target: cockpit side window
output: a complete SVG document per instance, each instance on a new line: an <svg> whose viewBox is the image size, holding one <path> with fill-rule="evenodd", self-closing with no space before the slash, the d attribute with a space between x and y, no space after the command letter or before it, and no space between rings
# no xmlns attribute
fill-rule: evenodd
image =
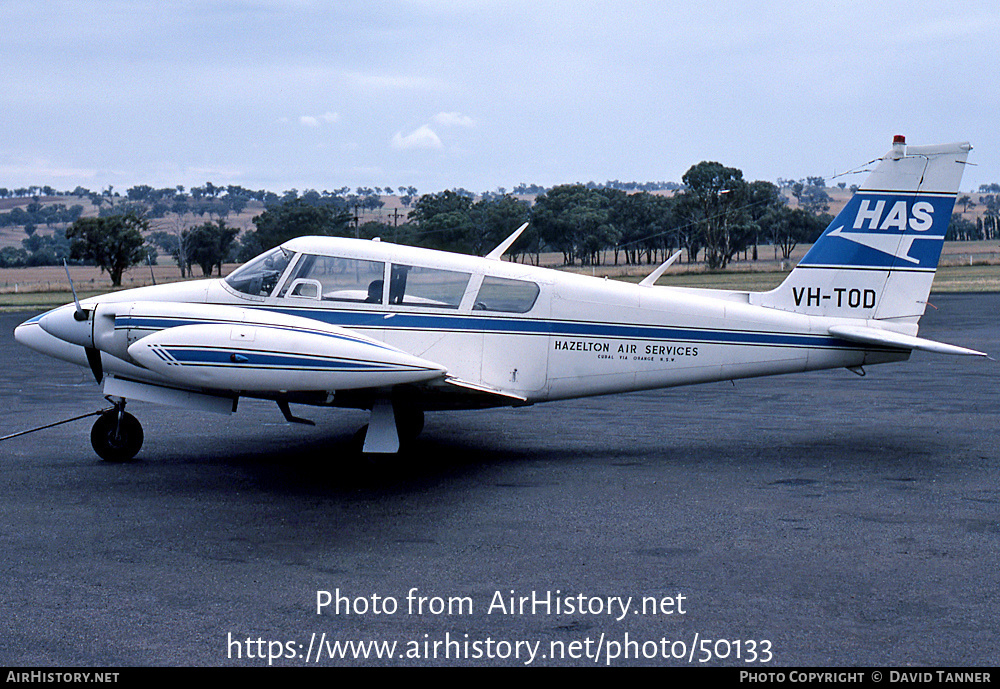
<svg viewBox="0 0 1000 689"><path fill-rule="evenodd" d="M295 267L294 272L285 283L279 296L364 303L382 303L384 272L384 262L338 257L314 255L303 255Z"/></svg>
<svg viewBox="0 0 1000 689"><path fill-rule="evenodd" d="M389 293L389 303L414 306L423 306L439 308L458 308L472 275L468 273L407 265L392 264Z"/></svg>
<svg viewBox="0 0 1000 689"><path fill-rule="evenodd" d="M269 296L274 289L294 254L281 247L277 247L253 259L230 274L225 280L228 285L235 290L253 296Z"/></svg>
<svg viewBox="0 0 1000 689"><path fill-rule="evenodd" d="M531 310L539 294L539 286L533 282L523 280L503 278L491 276L485 276L474 303L473 310L480 310L514 313L525 313Z"/></svg>

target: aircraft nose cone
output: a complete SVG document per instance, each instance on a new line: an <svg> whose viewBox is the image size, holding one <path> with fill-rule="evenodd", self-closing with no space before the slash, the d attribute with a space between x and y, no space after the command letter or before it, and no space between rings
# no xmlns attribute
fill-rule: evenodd
<svg viewBox="0 0 1000 689"><path fill-rule="evenodd" d="M66 305L43 315L38 322L43 331L61 340L86 347L93 347L93 328L92 319L78 320L75 305Z"/></svg>
<svg viewBox="0 0 1000 689"><path fill-rule="evenodd" d="M14 337L17 342L23 345L33 348L36 338L32 335L38 331L38 321L40 317L36 316L17 326L14 331Z"/></svg>

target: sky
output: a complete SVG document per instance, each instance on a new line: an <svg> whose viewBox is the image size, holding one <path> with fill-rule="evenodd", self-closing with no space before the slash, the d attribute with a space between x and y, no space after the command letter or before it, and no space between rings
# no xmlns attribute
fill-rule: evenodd
<svg viewBox="0 0 1000 689"><path fill-rule="evenodd" d="M0 63L0 188L47 184L58 189L198 186L209 183L275 191L414 186L423 194L461 187L475 192L591 181L679 181L688 167L707 159L740 169L749 180L824 176L829 184L862 182L860 175L834 176L859 167L888 151L894 134L904 134L911 145L969 141L974 147L961 187L966 191L1000 180L999 10L995 1L909 2L704 2L460 0L336 1L289 0L5 1Z"/></svg>

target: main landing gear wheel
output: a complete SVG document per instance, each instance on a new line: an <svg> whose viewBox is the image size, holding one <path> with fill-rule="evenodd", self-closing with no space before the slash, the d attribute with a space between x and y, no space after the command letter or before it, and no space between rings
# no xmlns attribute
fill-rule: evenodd
<svg viewBox="0 0 1000 689"><path fill-rule="evenodd" d="M106 412L99 417L92 428L91 435L91 440L94 450L103 460L111 462L125 462L133 459L143 444L143 433L141 425L135 417L121 409L114 409Z"/></svg>

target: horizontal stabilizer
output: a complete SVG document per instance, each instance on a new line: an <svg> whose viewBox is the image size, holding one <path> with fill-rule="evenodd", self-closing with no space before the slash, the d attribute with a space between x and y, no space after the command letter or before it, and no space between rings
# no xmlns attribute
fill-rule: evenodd
<svg viewBox="0 0 1000 689"><path fill-rule="evenodd" d="M987 357L986 353L953 345L942 343L927 339L872 327L856 325L838 325L829 327L828 334L853 342L946 354Z"/></svg>

